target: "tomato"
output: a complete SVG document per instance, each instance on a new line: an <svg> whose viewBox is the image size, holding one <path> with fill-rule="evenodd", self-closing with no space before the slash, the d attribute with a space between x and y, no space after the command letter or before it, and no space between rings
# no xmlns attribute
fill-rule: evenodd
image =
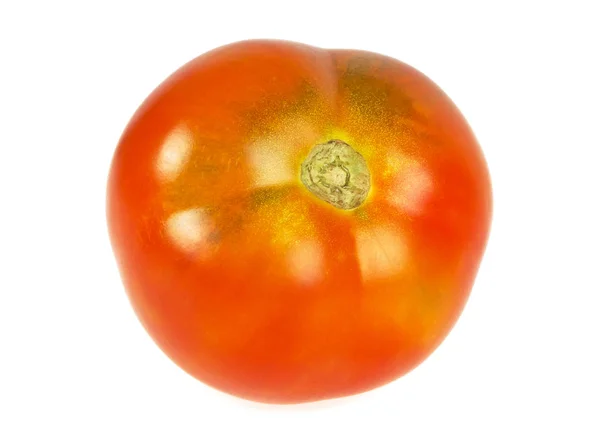
<svg viewBox="0 0 600 434"><path fill-rule="evenodd" d="M467 123L450 99L422 73L392 58L364 51L327 50L290 42L256 40L227 45L196 58L169 77L144 102L126 128L116 150L108 179L107 214L111 241L126 290L136 314L157 345L180 367L209 386L242 398L271 403L297 403L357 394L393 381L421 363L445 338L463 310L483 255L489 231L492 206L490 180L484 156Z"/></svg>

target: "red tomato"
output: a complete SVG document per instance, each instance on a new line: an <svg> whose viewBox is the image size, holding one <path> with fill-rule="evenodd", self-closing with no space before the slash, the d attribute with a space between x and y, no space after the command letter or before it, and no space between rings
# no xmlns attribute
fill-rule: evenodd
<svg viewBox="0 0 600 434"><path fill-rule="evenodd" d="M143 325L162 350L185 371L211 386L242 398L273 403L296 403L356 394L392 381L421 363L445 338L466 303L484 250L491 220L491 186L484 157L468 125L448 97L424 75L397 60L369 52L323 49L281 41L247 41L218 48L191 61L160 85L142 105L125 130L115 154L108 182L108 223L113 247L127 293Z"/></svg>

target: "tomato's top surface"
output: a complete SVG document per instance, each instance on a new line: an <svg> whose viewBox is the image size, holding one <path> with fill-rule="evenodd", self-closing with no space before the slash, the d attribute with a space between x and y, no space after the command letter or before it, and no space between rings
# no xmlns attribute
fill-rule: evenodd
<svg viewBox="0 0 600 434"><path fill-rule="evenodd" d="M250 41L222 47L191 61L163 83L145 102L128 125L115 154L108 187L108 222L113 246L128 294L141 321L160 347L185 370L210 385L242 397L271 402L296 402L341 396L366 390L398 377L422 361L444 339L465 304L486 243L491 215L491 190L485 161L469 127L447 96L421 73L396 60L368 52L320 49L290 42ZM335 150L327 149L327 161L317 147L339 145ZM354 158L352 168L344 158Z"/></svg>

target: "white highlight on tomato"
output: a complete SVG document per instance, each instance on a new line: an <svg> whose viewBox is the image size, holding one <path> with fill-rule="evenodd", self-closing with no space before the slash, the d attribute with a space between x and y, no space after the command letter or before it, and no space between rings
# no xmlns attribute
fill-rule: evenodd
<svg viewBox="0 0 600 434"><path fill-rule="evenodd" d="M307 239L299 242L290 249L287 255L288 266L294 278L300 283L308 286L319 282L323 277L323 267L324 253L322 248L316 240Z"/></svg>
<svg viewBox="0 0 600 434"><path fill-rule="evenodd" d="M253 183L256 187L262 187L279 185L294 181L296 174L293 167L292 159L286 147L280 145L273 140L267 139L255 142L248 148L248 159L252 171Z"/></svg>
<svg viewBox="0 0 600 434"><path fill-rule="evenodd" d="M425 167L415 160L404 163L400 169L399 169L386 198L389 203L397 208L401 211L411 215L417 215L423 212L427 199L433 191L434 184L430 175Z"/></svg>
<svg viewBox="0 0 600 434"><path fill-rule="evenodd" d="M169 133L164 142L159 152L156 164L156 170L159 180L163 182L170 182L174 181L184 168L190 157L194 141L191 131L185 126L179 126Z"/></svg>
<svg viewBox="0 0 600 434"><path fill-rule="evenodd" d="M380 226L376 227L362 228L357 231L356 240L357 250L361 275L365 281L376 279L388 278L399 274L403 271L407 262L408 254L408 248L405 240L402 234L398 231L389 227Z"/></svg>
<svg viewBox="0 0 600 434"><path fill-rule="evenodd" d="M295 182L298 178L300 169L299 150L303 147L315 145L318 138L318 133L310 119L303 116L296 115L282 120L272 126L272 131L264 136L261 140L257 140L248 147L247 156L255 187L264 187L282 185Z"/></svg>
<svg viewBox="0 0 600 434"><path fill-rule="evenodd" d="M210 254L213 243L211 239L215 232L215 227L213 221L203 208L194 208L174 213L169 217L166 223L166 232L175 245L186 253L193 253L204 259Z"/></svg>

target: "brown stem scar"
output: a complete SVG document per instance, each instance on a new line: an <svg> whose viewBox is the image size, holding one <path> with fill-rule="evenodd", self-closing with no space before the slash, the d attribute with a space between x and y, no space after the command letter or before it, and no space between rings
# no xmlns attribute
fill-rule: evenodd
<svg viewBox="0 0 600 434"><path fill-rule="evenodd" d="M340 140L332 140L313 147L311 151L301 165L301 180L308 190L321 199L338 208L346 210L357 208L365 201L369 193L371 181L369 169L363 156L346 143Z"/></svg>

